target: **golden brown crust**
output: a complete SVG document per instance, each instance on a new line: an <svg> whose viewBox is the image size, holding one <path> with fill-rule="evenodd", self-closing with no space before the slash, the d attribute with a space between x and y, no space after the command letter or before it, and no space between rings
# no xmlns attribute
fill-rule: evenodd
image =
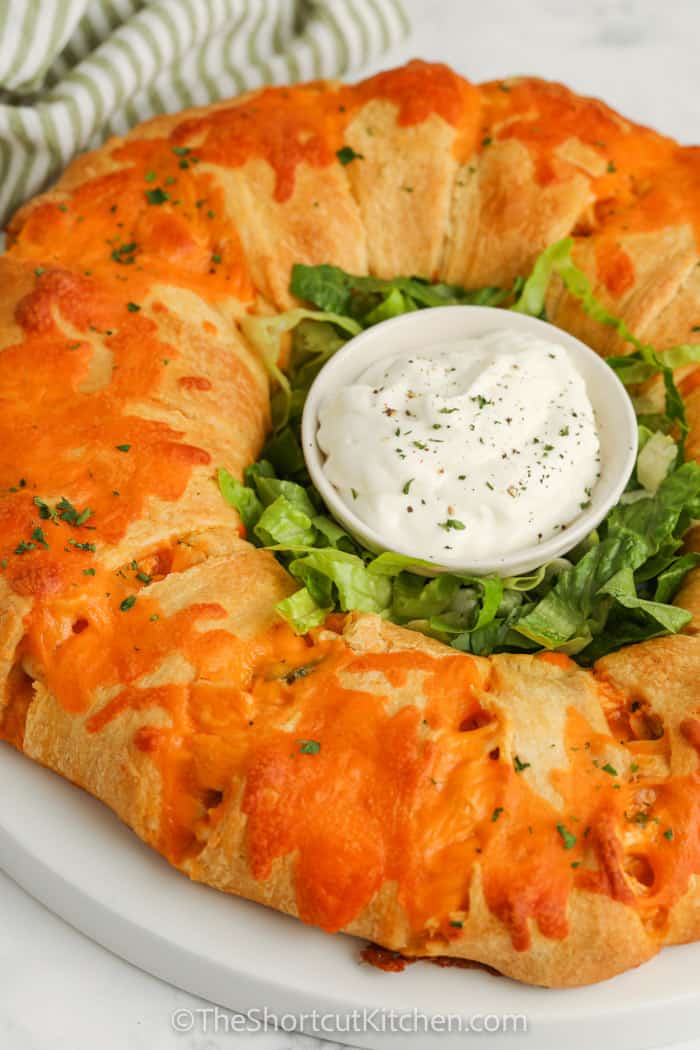
<svg viewBox="0 0 700 1050"><path fill-rule="evenodd" d="M281 630L273 608L294 586L274 559L241 540L239 516L221 500L213 475L220 465L237 475L259 453L269 416L264 372L236 325L244 313L289 307L289 269L294 262L334 263L356 273L415 274L467 284L509 284L547 244L568 233L597 294L642 337L662 347L688 339L700 316L696 155L557 85L526 79L473 87L446 69L417 63L348 89L335 83L269 90L152 122L74 162L56 187L21 210L10 225L13 248L0 264L0 385L8 410L0 535L10 567L0 578L0 735L107 803L142 837L193 878L333 929L343 929L409 955L475 959L528 983L563 987L597 981L644 961L664 945L700 937L699 639L696 620L685 635L635 646L602 660L593 674L567 662L515 656L475 659L371 616L353 615L302 641ZM548 316L606 353L621 352L616 333L594 323L555 284ZM54 508L62 496L93 510L94 534L64 519L37 518L35 498ZM691 455L700 453L700 392L686 376ZM690 577L677 600L700 616L700 574ZM14 545L38 523L50 542L17 554ZM30 411L43 413L54 447L36 440Z"/></svg>

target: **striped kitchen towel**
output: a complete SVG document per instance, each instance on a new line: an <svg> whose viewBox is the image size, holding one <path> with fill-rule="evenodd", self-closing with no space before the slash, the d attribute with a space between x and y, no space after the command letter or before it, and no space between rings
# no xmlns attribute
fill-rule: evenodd
<svg viewBox="0 0 700 1050"><path fill-rule="evenodd" d="M151 116L231 96L264 83L278 83L342 75L371 60L406 36L408 25L399 0L0 0L0 224L4 223L19 204L52 181L73 155Z"/></svg>

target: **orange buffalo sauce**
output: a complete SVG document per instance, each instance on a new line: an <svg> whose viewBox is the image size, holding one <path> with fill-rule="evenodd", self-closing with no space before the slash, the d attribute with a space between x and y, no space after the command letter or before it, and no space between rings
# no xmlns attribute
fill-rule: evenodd
<svg viewBox="0 0 700 1050"><path fill-rule="evenodd" d="M348 123L364 103L380 97L396 105L398 126L413 126L435 114L455 128L459 158L501 139L516 138L530 149L542 185L570 171L555 149L573 136L608 159L605 172L592 180L595 222L606 231L596 254L600 277L614 294L622 294L634 276L617 240L620 232L690 222L698 229L698 155L644 129L627 125L600 103L575 98L565 89L530 79L475 88L442 66L413 63L352 88L319 85L268 91L175 126L171 135L119 144L108 167L56 201L43 201L16 223L9 261L35 273L15 312L19 341L0 352L0 391L4 424L0 455L0 573L16 593L34 599L20 651L66 710L87 717L86 730L95 736L132 714L137 721L129 745L157 765L163 786L158 848L177 864L197 854L242 783L247 855L254 875L264 881L281 859L291 857L300 917L332 931L350 923L388 881L395 884L415 941L459 938L479 867L486 904L505 924L517 949L527 949L535 928L551 939L566 937L571 888L609 895L658 924L700 869L700 795L697 775L658 784L633 765L620 771L598 757L615 738L594 733L575 711L567 715L567 765L550 778L563 803L557 808L532 788L528 771L502 754L503 728L488 701L489 683L471 657L402 652L356 654L340 636L342 617L330 618L326 631L298 639L282 624L258 637L241 641L224 628L225 609L209 602L165 616L140 577L163 576L175 566L171 553L153 555L147 574L136 561L119 575L100 567L94 541L114 544L143 516L150 497L177 504L196 466L211 467L208 451L189 445L175 428L128 413L129 404L153 395L178 348L164 343L140 306L159 283L193 290L211 303L231 297L252 304L256 295L240 240L205 161L236 167L257 156L272 166L277 201L290 199L299 163L321 168L336 163ZM32 685L18 663L10 674L9 700L0 735L21 747ZM108 383L91 388L95 334L112 361ZM636 740L626 737L632 757L666 746L664 740ZM189 393L208 390L209 376L192 374L178 381ZM611 734L631 734L634 720L611 713ZM541 657L563 674L571 668L568 657ZM690 723L682 731L696 748L700 735ZM58 494L70 503L56 514Z"/></svg>
<svg viewBox="0 0 700 1050"><path fill-rule="evenodd" d="M55 199L30 206L13 225L9 262L19 267L32 288L19 302L14 317L23 337L0 354L0 396L3 406L3 441L0 450L0 481L5 497L0 508L0 570L18 593L39 598L89 584L81 575L92 566L95 540L114 544L142 514L149 498L175 502L182 496L194 467L211 465L209 451L188 445L178 429L128 413L128 405L158 394L178 347L162 342L155 323L141 311L159 284L192 290L211 303L228 297L251 304L256 296L236 227L226 215L222 191L203 164L207 159L234 166L262 155L275 170L279 200L291 194L296 167L302 160L315 165L339 164L336 154L349 118L371 97L387 98L397 106L400 125L416 124L434 113L457 125L465 111L465 101L477 91L445 67L416 62L402 70L379 75L358 88L319 86L266 90L248 100L174 127L171 136L136 139L119 144L96 167L96 174ZM35 501L49 498L67 497L78 516L88 509L91 516L77 528L65 516L45 524ZM207 392L212 382L207 375L191 375L178 379L182 390ZM105 375L95 387L94 366L100 354L109 359ZM155 299L149 306L154 315L167 309Z"/></svg>
<svg viewBox="0 0 700 1050"><path fill-rule="evenodd" d="M602 239L596 247L597 272L599 278L611 294L615 296L621 296L635 285L635 271L633 263L628 253L623 250L617 243L608 243L606 239Z"/></svg>
<svg viewBox="0 0 700 1050"><path fill-rule="evenodd" d="M275 198L279 201L288 200L293 191L296 167L303 162L315 167L324 167L336 161L335 152L341 145L342 128L347 120L338 89L322 84L292 88L269 88L239 104L184 121L175 131L173 138L183 148L189 147L206 161L237 168L256 156L265 159L276 175Z"/></svg>
<svg viewBox="0 0 700 1050"><path fill-rule="evenodd" d="M477 89L444 65L414 61L398 69L383 72L355 86L318 83L286 88L269 88L237 104L182 122L173 133L173 140L182 148L189 148L204 160L225 166L239 167L254 157L264 159L276 175L274 198L281 203L290 199L294 189L296 169L301 162L320 169L338 161L337 151L342 148L344 132L361 107L375 99L383 99L397 106L397 124L404 127L420 124L435 114L463 133L474 130L479 101ZM468 136L470 148L474 145L473 137Z"/></svg>
<svg viewBox="0 0 700 1050"><path fill-rule="evenodd" d="M502 754L503 728L488 699L492 685L480 664L461 654L442 657L414 651L356 653L331 629L300 639L282 624L243 642L222 627L226 612L216 604L198 604L166 617L144 590L126 613L118 599L84 595L82 607L59 603L33 615L25 648L47 668L46 685L75 714L91 709L86 730L96 735L131 711L141 715L131 744L157 764L162 782L162 814L157 847L176 864L196 855L242 789L247 859L257 880L269 879L275 863L290 858L300 918L332 932L350 924L388 881L394 884L411 928L411 946L456 940L470 909L475 866L479 866L485 903L509 930L515 949L528 949L535 929L551 939L567 936L569 898L574 887L614 898L659 927L700 867L700 779L697 775L656 783L633 763L615 769L604 756L620 736L597 732L573 709L567 719L566 764L550 776L562 805L547 802L529 783L528 768ZM682 729L692 743L700 734L690 723ZM150 685L148 676L161 667L165 671ZM164 673L174 657L180 672ZM105 699L95 708L94 696L101 688ZM2 735L12 732L12 716Z"/></svg>
<svg viewBox="0 0 700 1050"><path fill-rule="evenodd" d="M628 122L597 100L577 96L562 85L524 77L474 86L444 65L415 61L352 86L321 82L285 88L269 88L165 128L163 136L130 140L112 150L112 162L119 167L87 180L60 202L43 202L16 223L15 254L45 265L76 265L138 297L154 279L199 291L212 301L232 295L242 302L253 302L255 291L235 224L228 218L220 190L206 164L236 168L255 158L264 160L275 174L274 198L282 203L291 199L299 163L322 169L336 163L348 125L367 103L380 98L395 106L398 127L410 127L437 116L456 130L453 150L462 162L502 140L516 139L529 150L542 186L570 177L574 169L589 174L592 199L587 232L600 235L595 251L599 278L614 296L623 294L634 282L633 263L618 243L623 235L689 224L700 239L700 153L648 129ZM597 166L572 169L572 161L557 151L571 140L583 145L598 162Z"/></svg>
<svg viewBox="0 0 700 1050"><path fill-rule="evenodd" d="M3 439L0 443L0 475L3 489L0 510L0 570L18 593L40 597L82 580L83 570L92 567L96 540L111 544L123 536L129 524L143 514L146 501L152 497L175 502L182 494L194 466L210 464L210 454L183 441L182 433L161 422L130 414L124 407L156 390L168 361L178 355L176 349L159 341L154 323L103 292L98 282L64 270L50 269L38 276L35 289L17 304L16 316L24 330L24 339L0 352L0 395L3 411ZM80 391L89 380L95 334L102 338L111 360L105 384L87 394ZM68 335L55 323L57 309L73 334ZM55 506L63 497L68 503Z"/></svg>
<svg viewBox="0 0 700 1050"><path fill-rule="evenodd" d="M212 302L230 296L247 303L256 297L235 226L227 219L221 190L208 174L198 174L197 165L177 153L173 142L165 139L133 140L113 150L112 159L119 169L85 181L61 202L44 202L31 208L17 232L11 256L43 266L61 266L100 281L125 301L143 302L152 286L157 283L190 289Z"/></svg>
<svg viewBox="0 0 700 1050"><path fill-rule="evenodd" d="M602 760L606 749L631 730L621 715L614 733L594 733L580 714L568 713L566 766L551 777L563 804L556 808L529 785L527 768L501 754L503 733L481 665L461 654L440 657L415 651L356 653L331 629L300 639L281 624L256 638L241 640L222 627L226 613L217 603L197 604L167 616L144 588L126 609L131 581L108 583L102 569L74 595L36 602L22 649L44 669L45 685L64 707L78 715L89 710L87 732L97 735L131 711L141 716L131 744L156 764L163 784L158 848L176 864L196 854L244 782L245 843L253 876L265 881L276 861L291 855L300 917L331 931L350 924L386 882L393 882L410 924L414 947L424 940L455 940L468 912L475 866L479 865L486 904L509 930L516 949L527 949L535 926L545 937L564 938L568 930L568 900L573 887L611 896L659 924L700 868L700 783L697 775L657 784L636 767L614 768ZM1 735L19 745L29 695L19 670ZM688 740L700 749L700 730L693 719L681 727ZM565 675L572 664L566 657L540 657ZM631 759L648 744L663 749L663 740L630 742ZM623 841L626 826L644 839L628 849ZM640 809L638 792L652 788L654 802Z"/></svg>
<svg viewBox="0 0 700 1050"><path fill-rule="evenodd" d="M676 142L652 130L626 121L602 102L574 94L564 86L532 78L519 78L480 85L483 109L482 130L488 141L514 139L525 145L533 158L537 178L544 186L571 172L571 163L556 152L569 140L577 140L602 160L602 172L591 177L592 221L584 233L597 235L596 258L599 279L613 295L622 295L634 282L633 262L620 246L620 237L633 233L646 233L672 226L690 226L700 244L700 148L680 147Z"/></svg>
<svg viewBox="0 0 700 1050"><path fill-rule="evenodd" d="M468 81L461 77L444 64L414 60L401 67L382 72L346 90L361 104L376 98L387 99L398 108L397 121L400 126L409 126L421 123L435 113L455 128L465 119L465 107L478 105L477 89Z"/></svg>

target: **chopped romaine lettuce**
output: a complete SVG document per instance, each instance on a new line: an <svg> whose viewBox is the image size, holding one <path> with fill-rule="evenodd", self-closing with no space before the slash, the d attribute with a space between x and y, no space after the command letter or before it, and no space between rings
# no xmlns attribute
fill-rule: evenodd
<svg viewBox="0 0 700 1050"><path fill-rule="evenodd" d="M572 260L570 238L541 253L528 280L517 280L511 289L488 288L473 290L406 277L387 280L349 275L335 266L294 266L291 290L319 310L298 309L274 318L247 318L241 325L260 352L277 387L272 398L275 427L260 461L246 470L245 485L221 469L218 480L224 498L238 510L251 542L272 550L302 587L277 605L280 615L300 634L321 624L332 610L370 611L445 641L461 651L485 655L500 651L560 650L586 664L623 645L682 630L691 618L686 611L670 604L688 573L700 563L700 554L682 552L682 538L693 519L700 518L700 465L683 462L683 444L688 429L683 402L674 381L673 368L700 361L700 346L686 344L658 353L644 344L594 297L588 280ZM305 398L318 370L353 335L379 321L418 309L457 304L503 305L537 317L544 317L547 289L555 274L591 317L613 328L633 349L628 356L607 359L625 384L641 384L658 375L663 379L665 410L646 415L641 424L638 461L624 496L599 528L567 556L519 578L475 577L445 573L433 578L422 574L431 563L389 552L375 556L332 519L307 475L298 436ZM284 373L280 368L280 338L291 331L291 347Z"/></svg>
<svg viewBox="0 0 700 1050"><path fill-rule="evenodd" d="M573 242L571 238L566 238L548 247L538 258L531 275L525 282L513 310L546 319L545 301L550 282L554 274L559 277L569 293L577 299L585 312L596 321L614 329L623 341L635 348L632 353L619 357L611 357L606 360L626 385L642 383L656 375L661 375L664 383L666 404L665 415L658 419L659 425L677 429L679 438L679 459L682 455L688 430L684 404L674 380L674 369L682 365L700 362L700 345L681 344L658 353L635 336L622 319L609 312L594 295L587 277L573 261L572 254Z"/></svg>
<svg viewBox="0 0 700 1050"><path fill-rule="evenodd" d="M307 589L303 587L277 604L277 611L289 624L296 633L304 634L313 628L322 625L327 616L332 610L332 606L323 608L317 604Z"/></svg>
<svg viewBox="0 0 700 1050"><path fill-rule="evenodd" d="M219 488L225 500L237 510L246 529L249 530L257 523L263 508L253 489L244 485L233 477L226 469L220 468L218 472Z"/></svg>
<svg viewBox="0 0 700 1050"><path fill-rule="evenodd" d="M327 324L332 330L336 328L346 333L347 338L359 333L361 329L358 323L349 317L300 308L282 314L267 316L247 316L240 321L242 331L259 354L270 378L277 386L273 390L271 402L273 420L276 425L286 422L292 393L292 384L280 365L281 337L296 328L302 321L309 319Z"/></svg>
<svg viewBox="0 0 700 1050"><path fill-rule="evenodd" d="M658 431L651 434L639 452L636 468L637 479L640 485L650 493L656 492L677 458L677 447L671 436Z"/></svg>
<svg viewBox="0 0 700 1050"><path fill-rule="evenodd" d="M498 306L505 302L514 291L491 287L468 291L458 285L432 284L417 277L400 277L388 280L348 274L339 268L331 265L309 266L297 264L292 268L291 291L301 299L314 303L319 309L359 320L365 328L379 321L420 308L459 304Z"/></svg>

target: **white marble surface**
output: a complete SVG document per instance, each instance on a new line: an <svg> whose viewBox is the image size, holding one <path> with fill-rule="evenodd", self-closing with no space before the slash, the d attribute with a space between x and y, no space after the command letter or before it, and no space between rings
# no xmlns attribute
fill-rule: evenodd
<svg viewBox="0 0 700 1050"><path fill-rule="evenodd" d="M697 40L700 33L700 4L695 0L593 0L579 6L561 0L404 0L415 26L411 40L381 64L387 66L415 56L446 61L474 80L524 72L561 80L582 92L598 95L632 118L654 125L686 142L696 141L700 68L697 63ZM176 1009L195 1010L207 1005L141 972L89 941L35 902L0 873L0 1049L7 1050L211 1050L235 1046L244 1050L317 1050L328 1045L310 1038L275 1033L218 1035L200 1030L180 1035L171 1029L171 1015ZM698 1040L677 1050L700 1050Z"/></svg>

